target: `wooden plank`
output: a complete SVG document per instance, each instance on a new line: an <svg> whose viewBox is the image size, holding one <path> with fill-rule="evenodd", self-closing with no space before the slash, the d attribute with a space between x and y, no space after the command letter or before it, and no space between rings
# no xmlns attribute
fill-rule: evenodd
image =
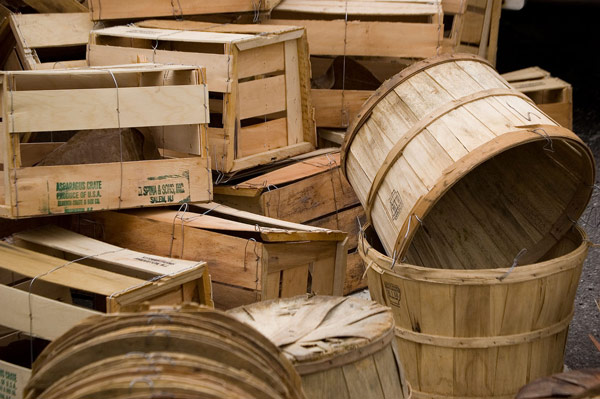
<svg viewBox="0 0 600 399"><path fill-rule="evenodd" d="M89 10L87 8L76 0L24 0L25 3L40 13L77 13L86 12Z"/></svg>
<svg viewBox="0 0 600 399"><path fill-rule="evenodd" d="M350 21L346 23L343 19L330 21L310 20L296 20L270 19L269 24L306 26L311 55L337 55L358 56L382 56L416 58L426 58L436 55L441 44L440 30L438 24L385 22L357 21Z"/></svg>
<svg viewBox="0 0 600 399"><path fill-rule="evenodd" d="M280 297L281 271L270 273L266 273L267 278L266 282L263 286L265 290L264 297L263 295L263 300L276 299Z"/></svg>
<svg viewBox="0 0 600 399"><path fill-rule="evenodd" d="M325 128L319 128L318 130L318 134L319 138L326 140L339 145L341 146L343 144L345 136L345 132L341 131L333 130Z"/></svg>
<svg viewBox="0 0 600 399"><path fill-rule="evenodd" d="M14 91L10 94L11 120L10 128L12 132L27 132L44 131L50 129L57 130L99 129L207 123L209 118L204 103L208 97L206 85L187 85L182 86L144 87L112 89L51 90L41 91ZM31 118L31 112L35 112L36 118Z"/></svg>
<svg viewBox="0 0 600 399"><path fill-rule="evenodd" d="M168 274L174 274L196 266L198 262L169 258L133 251L90 238L53 225L48 225L35 229L16 233L14 237L19 240L67 253L86 258L83 263L90 260L94 262L94 266L100 266L104 269L126 275L132 272L141 272L153 276Z"/></svg>
<svg viewBox="0 0 600 399"><path fill-rule="evenodd" d="M129 277L74 263L67 262L63 259L56 258L6 244L0 242L0 251L2 255L0 259L0 267L6 270L17 272L31 278L37 277L41 280L85 291L97 293L106 296L144 284L144 280Z"/></svg>
<svg viewBox="0 0 600 399"><path fill-rule="evenodd" d="M440 11L437 2L424 0L422 1L368 1L348 1L346 2L334 0L283 0L273 11L278 12L284 11L298 13L323 14L344 15L346 12L349 16L380 15L410 16L421 15L435 15Z"/></svg>
<svg viewBox="0 0 600 399"><path fill-rule="evenodd" d="M239 83L239 101L240 107L239 114L239 118L243 119L272 114L286 110L286 75L281 75Z"/></svg>
<svg viewBox="0 0 600 399"><path fill-rule="evenodd" d="M315 149L311 142L304 142L277 149L270 150L266 152L253 155L237 159L234 160L230 172L233 172L242 170L261 165L272 163L276 161L307 153Z"/></svg>
<svg viewBox="0 0 600 399"><path fill-rule="evenodd" d="M501 76L510 83L512 84L520 81L541 79L545 78L550 77L550 73L537 66L534 66L502 74Z"/></svg>
<svg viewBox="0 0 600 399"><path fill-rule="evenodd" d="M130 64L134 64L140 62L155 62L161 64L200 65L206 67L207 84L210 91L224 93L229 91L228 74L230 70L229 59L226 55L218 54L208 54L178 51L157 50L142 48L131 48L115 46L98 45L92 42L89 46L88 56L88 61L91 66L104 66Z"/></svg>
<svg viewBox="0 0 600 399"><path fill-rule="evenodd" d="M278 43L267 46L260 47L240 52L238 60L238 77L239 79L282 71L285 69L284 48L284 43Z"/></svg>
<svg viewBox="0 0 600 399"><path fill-rule="evenodd" d="M157 206L184 201L206 201L211 199L210 189L211 183L206 174L207 158L192 158L150 161L142 161L117 163L53 166L23 168L18 171L18 178L14 186L12 213L14 217L58 214L143 206ZM17 201L17 192L29 194L19 196Z"/></svg>
<svg viewBox="0 0 600 399"><path fill-rule="evenodd" d="M88 43L90 32L93 28L93 22L90 20L88 11L83 13L45 14L13 14L11 18L17 37L28 49L61 47L70 46L83 46Z"/></svg>
<svg viewBox="0 0 600 399"><path fill-rule="evenodd" d="M165 41L189 43L200 43L229 44L242 41L255 39L256 35L215 32L185 31L178 31L167 29L145 28L134 26L115 26L107 28L95 30L92 33L98 36L103 36L133 39L141 39L155 41Z"/></svg>
<svg viewBox="0 0 600 399"><path fill-rule="evenodd" d="M247 189L258 188L260 192L264 190L269 186L278 186L291 183L295 181L328 171L329 169L339 167L340 163L340 152L334 150L332 153L301 160L291 165L283 167L256 177L247 180L233 186L234 190L242 189L249 188ZM215 193L219 193L226 194L229 190L224 189L221 185L221 187L215 187Z"/></svg>
<svg viewBox="0 0 600 399"><path fill-rule="evenodd" d="M297 41L290 41L285 42L285 89L287 117L287 144L290 145L296 144L304 141L303 137L302 114L302 106L300 82L299 62L298 57L298 46Z"/></svg>
<svg viewBox="0 0 600 399"><path fill-rule="evenodd" d="M315 108L315 118L317 127L331 127L346 128L359 111L365 101L369 98L372 93L371 91L353 90L339 90L311 89L313 104Z"/></svg>
<svg viewBox="0 0 600 399"><path fill-rule="evenodd" d="M212 32L247 34L262 35L288 33L292 31L297 31L299 28L295 26L273 26L261 24L237 24L206 22L190 20L177 20L155 19L153 20L146 20L134 23L136 26L148 28L170 29L177 30Z"/></svg>
<svg viewBox="0 0 600 399"><path fill-rule="evenodd" d="M281 298L288 298L307 293L308 270L310 266L306 265L291 268L283 270L281 280Z"/></svg>
<svg viewBox="0 0 600 399"><path fill-rule="evenodd" d="M28 332L33 335L48 340L52 340L57 338L65 333L72 327L87 317L102 314L99 312L50 299L13 288L4 285L0 285L0 301L7 306L10 306L11 312L0 312L0 324L17 330ZM34 318L30 325L30 316Z"/></svg>
<svg viewBox="0 0 600 399"><path fill-rule="evenodd" d="M244 157L253 155L279 148L285 147L288 141L287 132L289 123L287 118L279 118L266 122L241 128L238 138L238 156Z"/></svg>
<svg viewBox="0 0 600 399"><path fill-rule="evenodd" d="M193 206L206 210L211 209L221 214L235 217L241 220L246 221L254 226L259 225L266 228L271 227L283 229L294 230L301 232L309 232L315 234L313 240L320 240L316 237L322 237L321 234L324 233L331 234L334 229L329 230L322 228L317 228L303 224L293 223L278 219L266 217L255 213L251 213L212 202L213 203L201 204L196 204Z"/></svg>
<svg viewBox="0 0 600 399"><path fill-rule="evenodd" d="M312 221L305 222L309 225L335 230L343 231L348 233L348 248L353 249L357 247L358 245L359 223L357 219L360 219L360 223L364 225L366 222L366 218L363 207L361 205L357 205L348 209L343 210L337 213L331 214Z"/></svg>
<svg viewBox="0 0 600 399"><path fill-rule="evenodd" d="M332 167L329 171L310 177L274 190L263 193L262 198L262 213L268 216L295 222L304 222L316 219L324 215L335 213L354 205L358 204L358 199L355 195L354 191L342 175L339 168Z"/></svg>
<svg viewBox="0 0 600 399"><path fill-rule="evenodd" d="M217 2L189 0L178 0L176 4L159 0L141 0L126 2L115 0L90 0L89 5L92 15L92 20L128 19L169 16L207 14L223 13L246 12L253 11L258 7L262 10L269 10L279 2L275 0L267 0L263 2L258 6L250 0L222 0Z"/></svg>
<svg viewBox="0 0 600 399"><path fill-rule="evenodd" d="M267 252L267 260L269 273L284 270L292 269L300 265L307 265L318 260L327 258L334 259L336 250L336 244L332 242L312 242L308 243L294 242L286 243L274 243L264 247Z"/></svg>
<svg viewBox="0 0 600 399"><path fill-rule="evenodd" d="M212 286L215 304L215 308L223 310L227 310L256 302L260 300L260 294L252 290L242 289L242 288L214 282Z"/></svg>

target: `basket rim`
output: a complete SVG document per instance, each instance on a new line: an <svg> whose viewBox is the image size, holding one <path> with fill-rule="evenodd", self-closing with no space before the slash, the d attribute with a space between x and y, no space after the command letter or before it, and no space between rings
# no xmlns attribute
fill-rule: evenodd
<svg viewBox="0 0 600 399"><path fill-rule="evenodd" d="M579 226L574 226L573 229L581 240L577 248L559 257L544 261L516 267L512 271L510 267L487 269L441 269L415 265L401 262L396 262L388 256L380 252L370 244L365 236L366 229L372 226L368 223L363 226L359 234L358 250L361 257L367 264L366 273L374 272L380 274L389 274L395 277L407 280L452 285L485 285L512 284L548 276L582 266L589 249L593 244L589 241L588 236L584 229Z"/></svg>

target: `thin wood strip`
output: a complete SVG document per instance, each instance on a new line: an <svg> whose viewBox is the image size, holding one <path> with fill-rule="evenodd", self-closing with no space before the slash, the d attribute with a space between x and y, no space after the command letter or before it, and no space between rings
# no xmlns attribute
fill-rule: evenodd
<svg viewBox="0 0 600 399"><path fill-rule="evenodd" d="M530 98L523 94L512 89L497 88L485 90L468 95L446 103L440 107L434 110L421 119L406 132L403 136L390 150L386 158L377 173L369 191L365 207L365 212L367 220L371 220L371 213L377 193L387 174L401 155L408 144L431 124L452 111L469 103L491 97L500 96L510 96L519 97L534 105L536 105Z"/></svg>
<svg viewBox="0 0 600 399"><path fill-rule="evenodd" d="M374 354L378 352L391 343L395 335L393 329L391 329L376 340L353 351L341 352L338 356L332 357L325 357L321 360L310 362L299 362L295 364L295 368L301 376L307 375L350 364Z"/></svg>
<svg viewBox="0 0 600 399"><path fill-rule="evenodd" d="M207 97L206 85L184 85L180 86L143 87L103 89L55 90L29 91L9 91L11 115L10 132L15 133L53 130L102 129L153 126L164 126L188 124L204 124L209 120L208 112L203 105Z"/></svg>
<svg viewBox="0 0 600 399"><path fill-rule="evenodd" d="M506 133L499 137L482 145L478 151L470 153L452 165L433 186L431 190L417 201L410 212L399 233L394 246L394 251L398 252L401 257L405 256L408 247L420 225L412 217L414 216L422 221L433 207L454 184L482 163L511 148L531 142L547 140L541 133L536 133L536 129L544 131L549 139L554 138L570 142L580 149L590 159L589 164L594 165L593 156L590 149L574 133L563 127L547 125L532 125L530 126L521 126L525 129ZM575 197L586 199L570 204L576 210L575 214L580 215L591 195L594 182L591 174L584 177L585 183ZM567 218L567 225L562 217L551 230L554 235L565 232L572 223ZM536 249L540 252L542 244L548 244L542 240ZM526 254L522 259L524 263L530 255ZM409 229L411 223L418 227ZM565 214L573 210L567 207Z"/></svg>
<svg viewBox="0 0 600 399"><path fill-rule="evenodd" d="M531 342L552 336L565 330L569 325L573 317L574 311L572 310L567 317L557 323L541 329L519 334L494 336L490 337L451 337L419 333L396 326L395 329L396 336L409 341L421 344L438 346L447 348L464 349L483 349L522 344Z"/></svg>
<svg viewBox="0 0 600 399"><path fill-rule="evenodd" d="M380 101L380 99L384 97L401 84L413 76L425 70L441 64L463 60L467 60L482 63L491 67L490 63L486 60L475 55L465 54L446 54L427 59L414 64L406 68L387 81L375 91L371 97L365 102L360 111L349 127L345 136L344 142L341 148L341 170L347 178L346 163L346 156L355 137L364 123L368 120L373 110Z"/></svg>

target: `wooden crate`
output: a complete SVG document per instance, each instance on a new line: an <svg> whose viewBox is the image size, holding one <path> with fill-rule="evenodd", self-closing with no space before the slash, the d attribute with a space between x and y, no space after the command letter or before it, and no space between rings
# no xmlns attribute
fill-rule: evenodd
<svg viewBox="0 0 600 399"><path fill-rule="evenodd" d="M284 0L271 12L271 19L265 20L266 24L300 25L306 27L311 57L313 85L312 96L316 114L317 127L347 127L362 104L383 81L401 70L414 59L427 58L440 53L443 43L442 7L439 1L354 1L332 0L316 2L308 0Z"/></svg>
<svg viewBox="0 0 600 399"><path fill-rule="evenodd" d="M14 345L16 342L30 339L30 337L23 333L18 331L6 330L0 327L4 335L0 339L0 398L5 399L22 399L24 389L31 376L31 368L19 364L11 358L16 356L20 358L26 358L29 362L29 352L16 354L14 349L10 348L9 345Z"/></svg>
<svg viewBox="0 0 600 399"><path fill-rule="evenodd" d="M293 296L310 292L328 295L341 295L347 254L346 233L286 222L249 213L213 203L200 206L191 206L185 213L174 210L148 210L96 213L80 217L80 232L101 235L102 240L132 249L164 256L170 256L193 260L204 259L208 264L213 286L215 306L219 308L230 308L262 300Z"/></svg>
<svg viewBox="0 0 600 399"><path fill-rule="evenodd" d="M154 0L131 0L127 1L115 0L90 0L89 3L92 19L96 21L103 20L130 19L137 19L153 17L181 17L189 15L229 13L250 12L258 12L270 10L280 0L263 0L259 1L251 0L181 0L174 1Z"/></svg>
<svg viewBox="0 0 600 399"><path fill-rule="evenodd" d="M508 81L512 86L534 100L538 107L561 125L572 130L573 116L573 108L572 85L558 78L550 76L550 73L538 67L531 67L503 74L502 77Z"/></svg>
<svg viewBox="0 0 600 399"><path fill-rule="evenodd" d="M102 312L116 312L125 306L147 303L161 305L174 305L193 301L212 306L210 279L205 262L171 259L124 249L95 240L51 225L19 233L14 236L15 244L0 242L0 293L2 303L11 304L11 312L0 313L0 325L22 331L26 331L36 336L51 340L59 336L83 318ZM92 309L72 305L72 290L87 293Z"/></svg>
<svg viewBox="0 0 600 399"><path fill-rule="evenodd" d="M20 62L24 69L28 70L47 69L57 69L83 67L87 65L85 58L89 34L93 27L93 23L90 19L89 13L57 13L53 14L10 14L10 23L16 42L16 47Z"/></svg>
<svg viewBox="0 0 600 399"><path fill-rule="evenodd" d="M444 49L444 53L453 53L458 52L475 54L488 60L492 65L496 64L499 29L502 6L502 0L442 0L445 16L452 20L452 29L454 37L454 41L445 43Z"/></svg>
<svg viewBox="0 0 600 399"><path fill-rule="evenodd" d="M302 223L317 227L348 232L348 255L344 288L344 295L366 286L366 280L361 279L365 269L362 261L356 252L358 231L357 218L365 219L363 209L352 189L339 170L340 158L339 150L332 149L330 153L306 158L295 163L231 184L214 187L216 201L246 211L291 222Z"/></svg>
<svg viewBox="0 0 600 399"><path fill-rule="evenodd" d="M186 21L147 21L136 26L121 26L93 31L88 58L90 65L131 63L141 59L166 63L182 63L206 66L210 97L211 123L209 129L209 147L214 169L226 174L311 151L316 141L311 102L307 48L304 29L297 27L277 27L257 25L223 25ZM185 142L165 144L168 149L195 154L201 149L191 148Z"/></svg>
<svg viewBox="0 0 600 399"><path fill-rule="evenodd" d="M153 206L192 201L210 201L212 194L212 180L206 146L206 123L209 117L205 106L207 95L204 70L196 67L150 65L107 69L62 70L5 72L0 75L2 90L3 140L0 144L4 173L0 211L0 217L13 218L146 206ZM54 166L32 166L62 143L51 142L37 143L26 142L30 132L65 131L92 129L116 129L129 127L148 128L150 132L167 137L189 137L197 141L199 147L205 149L200 156L142 161Z"/></svg>

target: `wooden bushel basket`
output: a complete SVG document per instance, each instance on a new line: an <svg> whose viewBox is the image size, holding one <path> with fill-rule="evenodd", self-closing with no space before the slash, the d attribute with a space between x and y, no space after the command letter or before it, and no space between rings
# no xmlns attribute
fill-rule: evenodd
<svg viewBox="0 0 600 399"><path fill-rule="evenodd" d="M496 268L492 266L479 270L443 270L396 262L379 252L363 234L359 242L359 252L368 265L368 278L371 297L379 303L391 307L396 325L396 336L400 359L406 367L406 379L412 386L414 398L513 398L521 387L534 379L561 371L563 367L564 352L569 324L573 316L574 300L582 268L589 246L586 234L580 228L574 228L537 263L513 268Z"/></svg>
<svg viewBox="0 0 600 399"><path fill-rule="evenodd" d="M528 97L514 89L483 59L468 55L446 55L429 59L411 66L389 80L368 100L346 135L342 153L342 168L379 235L388 255L411 264L437 268L470 269L509 267L520 252L519 264L536 263L572 226L588 204L595 176L595 164L589 148L573 133L546 116Z"/></svg>
<svg viewBox="0 0 600 399"><path fill-rule="evenodd" d="M299 296L292 298L268 301L247 305L228 311L230 315L258 330L280 348L301 376L303 389L309 399L396 398L400 399L409 397L409 391L393 337L393 318L389 309L370 301L350 297Z"/></svg>

